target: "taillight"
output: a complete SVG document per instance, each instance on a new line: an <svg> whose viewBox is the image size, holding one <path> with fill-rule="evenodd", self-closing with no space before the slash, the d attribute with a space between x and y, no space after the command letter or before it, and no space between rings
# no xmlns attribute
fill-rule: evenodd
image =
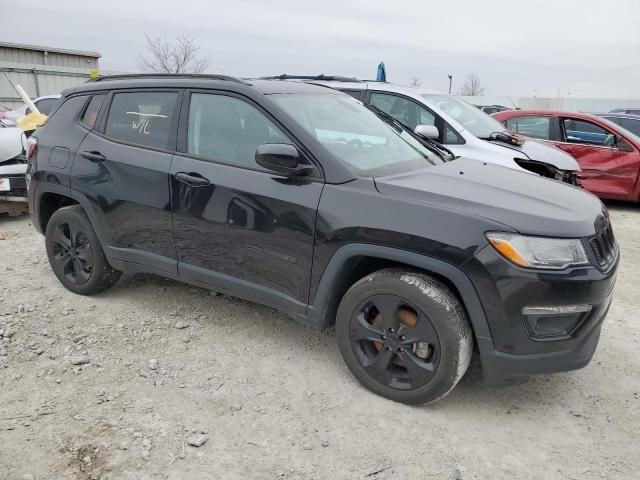
<svg viewBox="0 0 640 480"><path fill-rule="evenodd" d="M26 155L27 159L31 159L31 158L35 153L37 151L37 147L38 143L37 138L31 137L30 137L28 141L28 146Z"/></svg>

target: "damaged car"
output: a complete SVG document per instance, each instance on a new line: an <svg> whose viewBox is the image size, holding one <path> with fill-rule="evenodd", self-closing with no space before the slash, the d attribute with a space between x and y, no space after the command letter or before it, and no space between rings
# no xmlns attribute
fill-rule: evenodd
<svg viewBox="0 0 640 480"><path fill-rule="evenodd" d="M27 168L26 158L24 154L26 139L21 129L14 127L9 127L0 122L0 214L5 213L12 215L17 215L28 212L27 188L25 176Z"/></svg>
<svg viewBox="0 0 640 480"><path fill-rule="evenodd" d="M63 92L63 98L46 123L31 135L27 178L32 225L42 233L52 272L67 290L83 295L96 294L114 285L122 273L152 273L273 307L308 325L323 329L334 327L337 343L348 368L365 387L387 398L409 404L433 403L447 395L465 374L474 348L479 354L485 382L497 386L523 382L530 375L579 369L593 357L612 298L620 253L606 209L596 196L573 186L491 163L459 158L446 161L434 147L391 116L338 91L301 82L246 80L218 75L131 74L96 79ZM114 295L128 295L125 288Z"/></svg>
<svg viewBox="0 0 640 480"><path fill-rule="evenodd" d="M390 83L335 76L295 76L285 75L264 78L308 82L333 88L344 92L390 115L407 127L442 144L457 156L526 171L574 185L579 185L580 165L572 156L556 148L535 140L515 135L490 116L460 98L437 91L420 87L405 87Z"/></svg>

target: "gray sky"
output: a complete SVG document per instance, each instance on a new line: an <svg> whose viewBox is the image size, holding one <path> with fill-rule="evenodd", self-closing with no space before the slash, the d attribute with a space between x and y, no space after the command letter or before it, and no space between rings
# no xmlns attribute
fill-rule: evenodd
<svg viewBox="0 0 640 480"><path fill-rule="evenodd" d="M209 72L245 76L287 73L308 74L330 74L374 78L378 62L384 59L389 81L407 85L414 76L420 77L424 87L446 90L448 85L447 73L454 76L454 91L460 87L466 74L473 72L479 76L489 95L519 95L556 96L595 97L640 97L640 0L452 0L446 1L422 0L350 2L346 0L263 0L209 1L203 0L157 1L125 0L44 2L12 2L0 0L1 21L0 40L102 52L101 69L138 70L139 55L145 48L144 34L174 36L184 34L194 37L201 46L201 54L209 59ZM24 19L28 19L35 29L27 28Z"/></svg>

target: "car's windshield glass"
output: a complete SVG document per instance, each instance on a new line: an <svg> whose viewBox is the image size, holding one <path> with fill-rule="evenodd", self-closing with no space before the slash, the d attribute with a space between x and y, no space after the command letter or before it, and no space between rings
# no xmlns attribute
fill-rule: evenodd
<svg viewBox="0 0 640 480"><path fill-rule="evenodd" d="M505 131L505 127L493 118L483 112L476 107L460 99L450 95L434 94L423 94L422 96L434 107L447 114L459 123L470 132L477 137L485 139L489 138L492 133Z"/></svg>
<svg viewBox="0 0 640 480"><path fill-rule="evenodd" d="M382 175L426 167L442 162L410 134L399 126L393 126L366 107L359 101L347 95L335 94L277 94L270 97L288 114L310 133L332 154L347 165L355 173L363 175Z"/></svg>

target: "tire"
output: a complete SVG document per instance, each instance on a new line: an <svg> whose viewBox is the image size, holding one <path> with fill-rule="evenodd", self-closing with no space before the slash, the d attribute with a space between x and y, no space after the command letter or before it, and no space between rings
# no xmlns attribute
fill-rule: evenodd
<svg viewBox="0 0 640 480"><path fill-rule="evenodd" d="M365 387L386 398L406 404L422 404L435 402L448 394L455 386L467 370L472 354L472 331L464 310L458 299L445 285L426 274L396 269L385 269L373 273L356 282L345 294L338 308L336 323L336 333L341 353L350 371Z"/></svg>
<svg viewBox="0 0 640 480"><path fill-rule="evenodd" d="M45 238L47 254L52 269L58 280L69 290L80 295L91 295L96 294L114 285L122 274L110 266L86 212L78 204L59 209L52 215L46 227Z"/></svg>

